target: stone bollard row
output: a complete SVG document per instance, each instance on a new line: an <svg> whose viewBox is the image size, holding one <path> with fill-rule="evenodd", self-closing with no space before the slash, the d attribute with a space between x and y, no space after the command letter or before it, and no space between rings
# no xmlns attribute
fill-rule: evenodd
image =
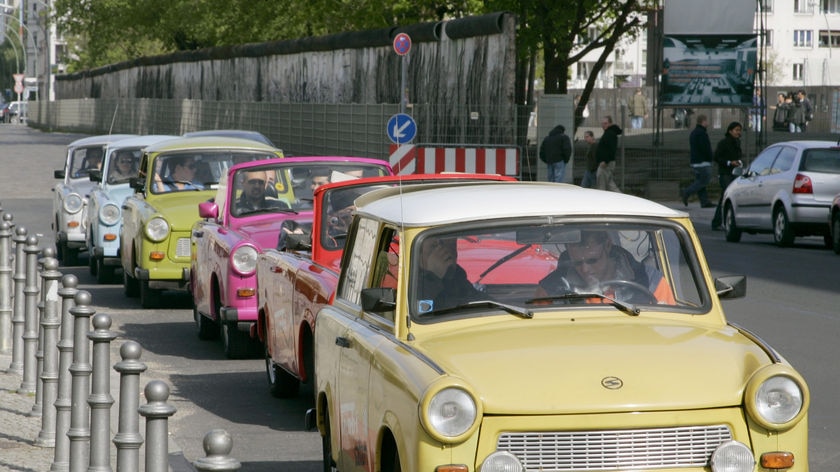
<svg viewBox="0 0 840 472"><path fill-rule="evenodd" d="M11 352L12 344L12 275L13 271L12 264L11 241L12 235L11 224L4 220L0 222L0 352L6 354ZM3 214L4 217L9 214Z"/></svg>
<svg viewBox="0 0 840 472"><path fill-rule="evenodd" d="M15 234L12 239L15 245L14 267L13 280L14 285L13 302L13 316L12 321L13 341L12 360L7 372L14 373L19 375L23 373L23 360L24 354L23 337L25 320L24 311L24 288L26 277L26 260L24 254L24 250L27 238L27 229L24 227L16 227Z"/></svg>

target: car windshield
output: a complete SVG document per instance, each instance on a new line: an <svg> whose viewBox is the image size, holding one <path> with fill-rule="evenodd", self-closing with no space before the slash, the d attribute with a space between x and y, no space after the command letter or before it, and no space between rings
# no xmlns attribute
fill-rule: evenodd
<svg viewBox="0 0 840 472"><path fill-rule="evenodd" d="M117 184L128 183L129 179L138 175L138 167L141 155L141 146L134 148L126 148L114 150L111 154L106 165L107 183L112 184Z"/></svg>
<svg viewBox="0 0 840 472"><path fill-rule="evenodd" d="M232 166L239 163L278 157L270 153L222 150L217 151L181 152L161 155L155 158L153 180L150 193L157 194L184 191L208 190L217 188L220 178Z"/></svg>
<svg viewBox="0 0 840 472"><path fill-rule="evenodd" d="M653 222L548 224L531 222L514 225L489 223L466 229L445 232L429 230L418 236L412 250L409 296L410 314L420 323L433 322L454 317L476 316L489 310L501 313L516 313L525 317L542 309L573 308L603 308L606 304L630 315L664 309L694 314L708 310L708 295L687 233L677 224Z"/></svg>
<svg viewBox="0 0 840 472"><path fill-rule="evenodd" d="M96 145L88 147L80 147L76 148L71 151L71 157L69 166L70 172L70 177L74 179L81 178L87 178L91 170L101 170L104 151L104 145Z"/></svg>

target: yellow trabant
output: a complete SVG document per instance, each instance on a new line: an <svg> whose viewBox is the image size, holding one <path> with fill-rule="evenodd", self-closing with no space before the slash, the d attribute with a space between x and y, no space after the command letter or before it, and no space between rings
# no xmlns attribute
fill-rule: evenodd
<svg viewBox="0 0 840 472"><path fill-rule="evenodd" d="M746 279L738 274L713 278L688 215L642 198L561 184L504 182L442 187L390 188L357 198L334 301L319 312L315 329L315 407L307 418L322 433L325 470L358 471L514 472L519 471L807 471L808 388L804 378L773 349L745 328L726 321L720 300L745 296Z"/></svg>

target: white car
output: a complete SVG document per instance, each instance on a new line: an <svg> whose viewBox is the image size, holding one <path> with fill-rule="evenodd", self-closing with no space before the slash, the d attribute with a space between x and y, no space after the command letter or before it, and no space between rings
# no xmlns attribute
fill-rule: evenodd
<svg viewBox="0 0 840 472"><path fill-rule="evenodd" d="M827 217L834 196L840 192L840 148L835 141L790 141L773 144L764 149L740 175L725 190L723 198L723 218L727 241L734 242L740 241L742 233L772 233L775 243L781 246L790 246L796 237L814 235L823 236L826 246L832 246Z"/></svg>
<svg viewBox="0 0 840 472"><path fill-rule="evenodd" d="M93 186L90 176L90 169L101 169L101 163L109 143L128 138L135 135L120 134L95 136L76 140L68 145L64 168L54 171L54 178L62 180L54 186L52 230L54 230L58 257L66 265L76 265L79 250L85 248L85 211L88 195Z"/></svg>

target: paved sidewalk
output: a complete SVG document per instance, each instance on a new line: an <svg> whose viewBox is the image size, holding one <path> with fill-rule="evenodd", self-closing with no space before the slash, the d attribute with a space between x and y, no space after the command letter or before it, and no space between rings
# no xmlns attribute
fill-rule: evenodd
<svg viewBox="0 0 840 472"><path fill-rule="evenodd" d="M23 471L42 472L49 471L54 458L54 449L35 446L35 440L41 430L41 417L29 416L35 402L35 394L21 394L17 393L22 381L22 375L6 372L12 360L11 354L0 354L0 470L7 471Z"/></svg>

